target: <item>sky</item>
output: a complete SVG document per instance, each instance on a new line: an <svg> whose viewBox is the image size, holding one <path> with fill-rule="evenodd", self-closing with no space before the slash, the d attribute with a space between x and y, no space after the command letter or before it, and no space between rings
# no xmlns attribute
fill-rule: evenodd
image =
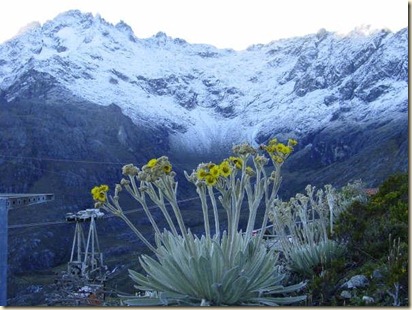
<svg viewBox="0 0 412 310"><path fill-rule="evenodd" d="M0 43L12 38L22 28L35 20L42 24L63 12L72 9L78 9L85 13L99 14L107 21L114 24L122 20L130 26L138 38L150 37L161 31L174 38L180 38L192 43L204 43L213 45L219 48L232 48L236 50L242 50L253 44L266 44L274 40L316 33L320 28L345 34L357 26L368 25L375 27L383 27L395 31L408 26L408 0L259 0L96 0L3 0L0 13Z"/></svg>

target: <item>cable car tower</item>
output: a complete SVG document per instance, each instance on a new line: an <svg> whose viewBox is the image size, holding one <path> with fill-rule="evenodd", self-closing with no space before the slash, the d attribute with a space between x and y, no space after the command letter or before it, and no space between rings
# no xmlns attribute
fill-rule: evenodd
<svg viewBox="0 0 412 310"><path fill-rule="evenodd" d="M103 217L104 213L97 209L88 209L73 213L66 213L66 222L76 223L71 253L67 267L67 271L62 274L61 283L63 290L67 292L68 297L79 301L83 300L87 303L90 296L93 295L96 301L102 301L104 298L104 287L107 279L108 269L103 260L103 254L100 249L96 226L96 219ZM85 222L89 223L87 238L85 238L84 227Z"/></svg>
<svg viewBox="0 0 412 310"><path fill-rule="evenodd" d="M105 272L107 268L103 263L103 254L100 250L95 219L101 218L104 214L97 209L85 209L87 210L80 211L75 214L66 214L66 221L76 223L75 231L70 258L67 271L69 275L76 277L84 278L89 281L94 282L101 282L105 280ZM84 222L90 222L87 239L85 239L83 227L82 228Z"/></svg>

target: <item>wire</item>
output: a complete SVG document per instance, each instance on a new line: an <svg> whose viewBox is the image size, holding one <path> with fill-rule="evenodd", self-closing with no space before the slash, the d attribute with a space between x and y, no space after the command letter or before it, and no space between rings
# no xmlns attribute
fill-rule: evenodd
<svg viewBox="0 0 412 310"><path fill-rule="evenodd" d="M10 229L21 228L25 228L43 226L53 225L64 224L69 223L66 221L56 221L52 222L43 222L37 223L21 224L9 225L8 228ZM200 199L198 196L194 196L196 197L192 197L185 199L176 201L179 203L195 200ZM138 212L145 211L142 209L137 209L133 210L128 210L123 212L124 214L128 214ZM113 214L109 214L107 215L102 217L101 219L105 219L115 217L115 215ZM157 205L153 205L148 207L149 211L157 208ZM170 205L170 203L166 203L166 205Z"/></svg>
<svg viewBox="0 0 412 310"><path fill-rule="evenodd" d="M18 228L24 228L40 226L44 226L55 225L60 224L67 223L67 221L57 221L55 222L45 222L25 224L21 224L9 225L8 227L9 229Z"/></svg>
<svg viewBox="0 0 412 310"><path fill-rule="evenodd" d="M22 156L4 155L0 154L0 157L6 158L10 158L22 160L30 160L45 161L66 162L80 163L87 164L103 164L120 165L124 165L132 163L130 162L116 162L104 161L82 160L78 160L59 158L36 157L26 156ZM186 167L186 165L184 165L177 163L173 163L173 166L182 167ZM133 165L138 166L142 166L148 163L146 162L144 163L133 163ZM40 169L42 168L37 168Z"/></svg>
<svg viewBox="0 0 412 310"><path fill-rule="evenodd" d="M176 201L179 202L185 202L200 199L200 197L196 196L194 197L193 197L182 200ZM122 213L127 214L128 214L144 210L142 209L138 209L134 210L129 210ZM154 205L147 208L150 210L157 208L157 207L158 206ZM111 214L113 215L109 215L106 217L114 217L115 215ZM166 203L166 205L170 205L170 203ZM216 193L217 195L217 192Z"/></svg>
<svg viewBox="0 0 412 310"><path fill-rule="evenodd" d="M103 164L124 165L129 163L121 162L108 162L110 161L105 162L101 161L83 160L77 160L65 159L53 158L37 157L21 156L1 155L0 153L0 157L6 158L10 158L26 160L50 161L61 162L73 162L77 163L94 164ZM139 165L145 165L143 164L136 164Z"/></svg>

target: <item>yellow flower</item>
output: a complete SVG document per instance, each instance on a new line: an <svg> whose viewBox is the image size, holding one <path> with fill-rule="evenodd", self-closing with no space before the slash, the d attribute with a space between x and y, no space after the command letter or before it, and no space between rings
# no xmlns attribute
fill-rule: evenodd
<svg viewBox="0 0 412 310"><path fill-rule="evenodd" d="M245 171L247 175L248 175L252 177L256 174L254 170L249 166L247 166Z"/></svg>
<svg viewBox="0 0 412 310"><path fill-rule="evenodd" d="M274 145L270 145L266 147L266 151L269 153L274 153L276 149L276 145L272 144Z"/></svg>
<svg viewBox="0 0 412 310"><path fill-rule="evenodd" d="M234 164L237 169L241 169L243 164L243 160L241 158L237 157L235 157L231 156L230 158L229 156L229 160Z"/></svg>
<svg viewBox="0 0 412 310"><path fill-rule="evenodd" d="M107 200L107 192L109 189L110 188L106 185L102 185L100 186L95 186L91 191L92 196L95 201L104 202Z"/></svg>
<svg viewBox="0 0 412 310"><path fill-rule="evenodd" d="M296 145L297 145L298 141L297 143L297 140L293 139L288 139L288 145L292 146L292 147Z"/></svg>
<svg viewBox="0 0 412 310"><path fill-rule="evenodd" d="M105 202L107 198L106 194L107 193L102 191L100 192L99 193L99 194L96 200L103 202Z"/></svg>
<svg viewBox="0 0 412 310"><path fill-rule="evenodd" d="M101 185L100 188L101 191L107 192L109 189L108 185Z"/></svg>
<svg viewBox="0 0 412 310"><path fill-rule="evenodd" d="M243 160L240 158L238 158L234 160L235 167L238 169L241 169L243 165Z"/></svg>
<svg viewBox="0 0 412 310"><path fill-rule="evenodd" d="M91 191L91 193L94 197L95 195L99 190L99 187L97 186L95 186Z"/></svg>
<svg viewBox="0 0 412 310"><path fill-rule="evenodd" d="M285 146L283 149L283 154L287 155L291 153L292 152L292 148L289 146Z"/></svg>
<svg viewBox="0 0 412 310"><path fill-rule="evenodd" d="M207 164L207 168L211 169L212 168L217 165L215 163L211 163L211 162Z"/></svg>
<svg viewBox="0 0 412 310"><path fill-rule="evenodd" d="M207 185L210 186L214 186L217 182L217 178L216 178L212 175L211 174L207 174L206 178L205 179Z"/></svg>
<svg viewBox="0 0 412 310"><path fill-rule="evenodd" d="M218 178L218 177L220 173L220 171L219 166L215 165L212 168L211 167L209 172L213 177Z"/></svg>
<svg viewBox="0 0 412 310"><path fill-rule="evenodd" d="M284 152L286 146L282 143L278 143L280 144L277 144L277 151L281 153L285 153Z"/></svg>
<svg viewBox="0 0 412 310"><path fill-rule="evenodd" d="M219 165L220 169L220 173L223 177L227 177L229 176L231 172L231 168L228 161L226 160L224 161Z"/></svg>
<svg viewBox="0 0 412 310"><path fill-rule="evenodd" d="M169 174L171 172L172 168L173 167L169 164L165 164L167 165L164 165L163 170L166 174Z"/></svg>
<svg viewBox="0 0 412 310"><path fill-rule="evenodd" d="M157 159L152 159L147 163L147 167L152 168L157 164Z"/></svg>
<svg viewBox="0 0 412 310"><path fill-rule="evenodd" d="M208 173L203 169L198 169L196 175L196 176L198 180L202 180L205 179Z"/></svg>
<svg viewBox="0 0 412 310"><path fill-rule="evenodd" d="M284 159L283 161L283 158L277 155L276 155L272 156L272 157L275 162L281 164L279 163L283 163Z"/></svg>

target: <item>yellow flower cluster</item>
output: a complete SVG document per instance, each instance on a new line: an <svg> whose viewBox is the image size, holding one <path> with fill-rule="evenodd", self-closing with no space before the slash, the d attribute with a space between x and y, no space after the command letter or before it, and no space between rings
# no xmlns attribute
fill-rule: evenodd
<svg viewBox="0 0 412 310"><path fill-rule="evenodd" d="M243 160L241 158L237 157L236 157L230 156L232 157L228 157L230 158L228 159L231 164L237 169L242 169L243 164Z"/></svg>
<svg viewBox="0 0 412 310"><path fill-rule="evenodd" d="M200 181L204 181L208 186L215 186L220 176L225 177L229 176L232 170L231 166L227 160L224 160L218 165L214 163L204 163L199 165L198 168L195 173L196 178Z"/></svg>
<svg viewBox="0 0 412 310"><path fill-rule="evenodd" d="M243 155L255 155L257 154L257 150L247 143L242 143L244 144L241 144L233 146L232 150L234 154L242 156Z"/></svg>
<svg viewBox="0 0 412 310"><path fill-rule="evenodd" d="M204 181L208 186L212 186L216 185L220 177L227 178L231 173L235 169L242 169L243 164L243 160L241 158L232 156L222 161L220 164L210 163L200 164L197 169L195 173L196 178L200 181Z"/></svg>
<svg viewBox="0 0 412 310"><path fill-rule="evenodd" d="M146 167L151 169L154 170L158 169L166 174L169 174L172 170L172 166L169 161L164 157L162 157L158 159L151 159L146 165Z"/></svg>
<svg viewBox="0 0 412 310"><path fill-rule="evenodd" d="M152 182L157 180L160 176L164 174L168 175L171 174L172 170L172 166L166 156L162 156L162 157L155 159L157 158L150 159L147 164L142 167L142 171L139 172L138 176L139 180Z"/></svg>
<svg viewBox="0 0 412 310"><path fill-rule="evenodd" d="M96 186L91 190L91 194L92 194L94 200L100 202L106 202L107 198L107 193L109 189L110 188L106 185L99 185L101 186Z"/></svg>
<svg viewBox="0 0 412 310"><path fill-rule="evenodd" d="M288 139L288 141L287 145L284 144L279 142L276 138L270 140L267 146L263 145L262 148L268 152L274 163L281 164L283 163L293 150L294 149L293 147L297 145L297 141L294 139Z"/></svg>

